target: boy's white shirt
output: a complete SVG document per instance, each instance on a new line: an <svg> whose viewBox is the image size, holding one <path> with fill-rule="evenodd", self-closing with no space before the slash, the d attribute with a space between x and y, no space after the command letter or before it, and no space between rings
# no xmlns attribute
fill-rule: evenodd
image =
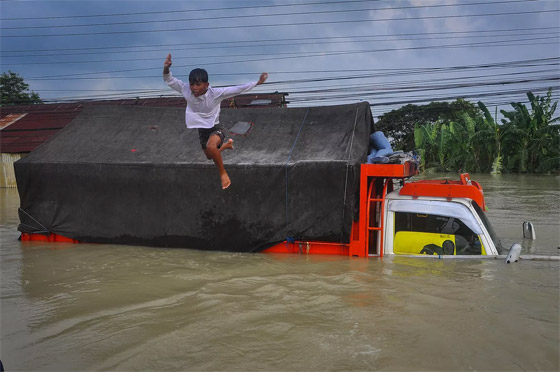
<svg viewBox="0 0 560 372"><path fill-rule="evenodd" d="M241 85L222 88L214 88L210 86L205 94L196 98L192 93L189 85L178 79L174 78L171 73L163 74L163 78L167 85L183 95L187 103L185 114L185 120L187 128L210 128L219 123L219 118L221 101L243 93L248 91L256 86L257 82L252 82Z"/></svg>

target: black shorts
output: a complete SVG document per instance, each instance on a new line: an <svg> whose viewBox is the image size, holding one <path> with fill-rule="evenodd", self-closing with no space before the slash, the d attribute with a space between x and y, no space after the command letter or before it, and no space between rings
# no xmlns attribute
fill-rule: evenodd
<svg viewBox="0 0 560 372"><path fill-rule="evenodd" d="M215 134L219 136L220 138L220 142L218 146L218 148L220 148L225 139L225 131L222 125L217 123L214 127L210 128L200 128L198 129L199 133L200 144L201 144L203 150L206 149L208 141L211 135Z"/></svg>

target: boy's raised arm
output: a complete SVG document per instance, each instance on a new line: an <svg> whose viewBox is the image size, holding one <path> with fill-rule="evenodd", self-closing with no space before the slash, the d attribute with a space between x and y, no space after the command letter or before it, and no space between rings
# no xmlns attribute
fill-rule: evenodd
<svg viewBox="0 0 560 372"><path fill-rule="evenodd" d="M258 79L257 85L263 84L266 80L268 77L268 73L263 72L260 76L259 81Z"/></svg>
<svg viewBox="0 0 560 372"><path fill-rule="evenodd" d="M185 88L185 84L181 81L171 76L170 69L171 64L172 66L171 55L169 53L164 62L163 75L163 79L169 87L176 91L182 94Z"/></svg>
<svg viewBox="0 0 560 372"><path fill-rule="evenodd" d="M172 66L171 53L170 55L169 53L164 62L163 74L167 75L168 73L169 75L171 64Z"/></svg>

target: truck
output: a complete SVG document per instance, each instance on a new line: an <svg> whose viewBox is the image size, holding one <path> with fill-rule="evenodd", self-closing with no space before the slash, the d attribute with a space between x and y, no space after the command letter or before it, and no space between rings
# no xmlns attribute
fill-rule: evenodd
<svg viewBox="0 0 560 372"><path fill-rule="evenodd" d="M486 207L483 190L480 184L472 179L468 173L461 174L458 180L429 180L407 181L411 177L418 174L418 166L408 161L401 164L361 164L360 180L359 219L353 222L349 244L311 241L284 241L263 251L270 253L336 254L360 257L382 257L386 255L413 255L496 256L502 254L502 246L485 213Z"/></svg>

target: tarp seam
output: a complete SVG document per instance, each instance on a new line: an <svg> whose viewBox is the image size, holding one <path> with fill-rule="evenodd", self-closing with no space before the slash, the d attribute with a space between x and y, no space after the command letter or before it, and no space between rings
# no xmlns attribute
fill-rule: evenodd
<svg viewBox="0 0 560 372"><path fill-rule="evenodd" d="M342 243L344 231L344 223L347 194L348 177L349 171L349 164L353 146L353 142L355 135L359 110L359 106L356 106L355 118L353 130L351 139L350 144L349 152L346 164L346 171L344 188L343 201L342 215L340 240Z"/></svg>
<svg viewBox="0 0 560 372"><path fill-rule="evenodd" d="M310 107L308 107L305 114L303 119L300 125L300 127L292 145L288 158L285 164L285 187L286 193L285 197L286 209L286 236L287 240L293 240L288 235L289 217L288 208L289 210L288 203L289 192L288 181L288 164L291 159L294 150L297 143L303 127L309 112Z"/></svg>

